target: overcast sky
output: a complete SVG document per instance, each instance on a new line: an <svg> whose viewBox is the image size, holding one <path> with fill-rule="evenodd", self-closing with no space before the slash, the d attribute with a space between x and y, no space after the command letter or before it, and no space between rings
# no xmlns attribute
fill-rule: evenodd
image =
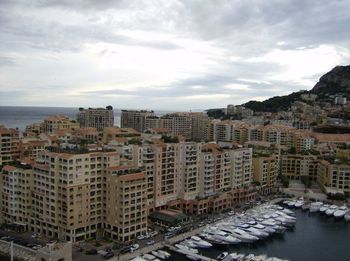
<svg viewBox="0 0 350 261"><path fill-rule="evenodd" d="M300 0L212 0L202 1L146 0L142 1L122 0L0 0L0 105L70 106L105 106L110 104L117 108L133 108L179 110L190 110L223 107L227 104L240 104L252 99L261 100L277 95L282 95L302 89L311 89L321 75L338 65L350 65L350 1Z"/></svg>

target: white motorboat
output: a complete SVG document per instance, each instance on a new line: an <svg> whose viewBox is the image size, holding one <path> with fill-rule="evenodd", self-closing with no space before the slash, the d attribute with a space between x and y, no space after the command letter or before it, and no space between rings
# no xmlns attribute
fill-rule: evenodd
<svg viewBox="0 0 350 261"><path fill-rule="evenodd" d="M159 259L165 260L167 257L163 254L158 251L152 251L151 254L156 257L161 258Z"/></svg>
<svg viewBox="0 0 350 261"><path fill-rule="evenodd" d="M263 224L258 223L257 224L253 226L253 227L261 230L267 233L272 234L276 232L276 230L271 227L262 225Z"/></svg>
<svg viewBox="0 0 350 261"><path fill-rule="evenodd" d="M295 215L294 211L290 210L285 208L286 209L280 210L290 216L295 216Z"/></svg>
<svg viewBox="0 0 350 261"><path fill-rule="evenodd" d="M322 213L325 213L326 211L330 206L329 204L325 204L321 206L319 211Z"/></svg>
<svg viewBox="0 0 350 261"><path fill-rule="evenodd" d="M224 241L229 244L236 244L242 242L238 238L231 234L232 233L224 229L226 226L222 225L218 227L211 227L208 229L206 229L203 231L212 235L214 239L216 239L220 241Z"/></svg>
<svg viewBox="0 0 350 261"><path fill-rule="evenodd" d="M322 206L324 204L321 202L313 202L312 204L311 202L310 209L310 213L318 212Z"/></svg>
<svg viewBox="0 0 350 261"><path fill-rule="evenodd" d="M259 238L264 238L268 236L269 235L268 233L253 227L250 227L246 229L242 229L245 231Z"/></svg>
<svg viewBox="0 0 350 261"><path fill-rule="evenodd" d="M341 218L350 210L345 206L341 206L343 207L339 207L338 210L335 211L333 215L334 215L335 218Z"/></svg>
<svg viewBox="0 0 350 261"><path fill-rule="evenodd" d="M222 260L227 256L228 256L228 252L223 252L217 256L217 260L221 261Z"/></svg>
<svg viewBox="0 0 350 261"><path fill-rule="evenodd" d="M163 255L167 258L168 258L172 255L166 251L162 250L158 250L159 253Z"/></svg>
<svg viewBox="0 0 350 261"><path fill-rule="evenodd" d="M303 206L304 204L304 200L297 200L295 204L293 205L297 208L299 208Z"/></svg>
<svg viewBox="0 0 350 261"><path fill-rule="evenodd" d="M350 211L348 211L344 216L344 218L346 221L350 221Z"/></svg>
<svg viewBox="0 0 350 261"><path fill-rule="evenodd" d="M331 205L325 212L326 215L330 216L334 214L334 212L338 210L338 206L336 205Z"/></svg>
<svg viewBox="0 0 350 261"><path fill-rule="evenodd" d="M214 235L209 234L205 233L201 233L203 234L200 234L200 236L207 240L209 242L214 245L225 246L223 245L228 245L228 242L224 240L217 238L219 237L214 237ZM240 240L239 242L241 242Z"/></svg>
<svg viewBox="0 0 350 261"><path fill-rule="evenodd" d="M197 248L197 245L191 240L187 240L189 239L182 241L181 244L187 246L191 248Z"/></svg>
<svg viewBox="0 0 350 261"><path fill-rule="evenodd" d="M234 228L233 231L233 235L244 242L249 243L253 242L259 239L258 237L246 232L246 231L243 230L238 228Z"/></svg>
<svg viewBox="0 0 350 261"><path fill-rule="evenodd" d="M243 254L231 253L227 255L222 261L227 261L242 260L246 260L244 259L245 255Z"/></svg>
<svg viewBox="0 0 350 261"><path fill-rule="evenodd" d="M179 244L175 244L175 245L178 249L191 252L197 254L198 252L198 250L187 246L185 245Z"/></svg>
<svg viewBox="0 0 350 261"><path fill-rule="evenodd" d="M288 207L294 207L297 201L296 200L292 200L291 202L290 200L287 204Z"/></svg>
<svg viewBox="0 0 350 261"><path fill-rule="evenodd" d="M199 248L208 248L212 247L212 244L204 240L199 237L195 236L192 236L191 239L194 244Z"/></svg>

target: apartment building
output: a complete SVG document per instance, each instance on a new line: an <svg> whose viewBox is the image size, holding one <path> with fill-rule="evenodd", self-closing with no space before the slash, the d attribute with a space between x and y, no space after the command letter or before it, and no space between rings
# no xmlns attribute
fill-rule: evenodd
<svg viewBox="0 0 350 261"><path fill-rule="evenodd" d="M48 146L48 142L44 140L36 139L29 139L25 138L20 141L19 149L20 151L20 158L21 160L26 159L30 160L35 161L36 158L44 151L46 146Z"/></svg>
<svg viewBox="0 0 350 261"><path fill-rule="evenodd" d="M319 184L326 188L330 188L341 191L345 193L350 193L350 164L339 161L333 161L333 162L325 160L320 160L318 167L318 180Z"/></svg>
<svg viewBox="0 0 350 261"><path fill-rule="evenodd" d="M139 132L132 128L124 128L112 127L108 127L104 129L103 134L102 141L105 145L106 144L113 140L117 138L124 138L131 139L140 137L141 135Z"/></svg>
<svg viewBox="0 0 350 261"><path fill-rule="evenodd" d="M33 168L32 215L32 221L30 225L32 231L46 236L70 241L74 242L102 235L103 223L106 212L104 198L106 197L105 182L109 166L119 166L119 155L115 152L108 152L78 153L74 151L69 151L62 153L46 152L38 158Z"/></svg>
<svg viewBox="0 0 350 261"><path fill-rule="evenodd" d="M77 120L80 125L81 128L95 128L99 131L102 131L104 128L109 127L113 127L114 123L114 115L113 108L112 106L108 106L105 108L87 108L89 109L80 108L78 113L77 114Z"/></svg>
<svg viewBox="0 0 350 261"><path fill-rule="evenodd" d="M212 143L202 145L202 150L200 162L200 173L202 174L200 177L200 195L205 196L209 195L216 192L220 192L227 191L231 189L231 174L230 153L222 149L216 144Z"/></svg>
<svg viewBox="0 0 350 261"><path fill-rule="evenodd" d="M172 114L168 114L163 116L159 118L160 124L159 128L163 128L168 129L173 136L180 136L180 135L188 139L192 139L192 120L188 113L174 113ZM147 118L146 121L148 120Z"/></svg>
<svg viewBox="0 0 350 261"><path fill-rule="evenodd" d="M218 141L234 141L240 144L242 144L248 140L248 131L249 125L240 121L234 121L230 120L222 121L217 121L215 120L211 122L211 140Z"/></svg>
<svg viewBox="0 0 350 261"><path fill-rule="evenodd" d="M200 160L199 154L200 154L202 148L202 144L194 142L181 142L179 148L179 157L180 155L179 164L179 198L186 200L194 199L198 196L200 188L200 174L199 170Z"/></svg>
<svg viewBox="0 0 350 261"><path fill-rule="evenodd" d="M154 158L155 162L154 169L154 202L155 208L160 208L166 205L169 201L178 199L179 187L179 154L180 152L179 147L179 143L165 143L159 140L154 142L153 151L154 149Z"/></svg>
<svg viewBox="0 0 350 261"><path fill-rule="evenodd" d="M292 133L292 147L294 147L295 148L297 153L299 153L313 149L314 143L315 145L315 138L311 136L311 132L307 131L296 131Z"/></svg>
<svg viewBox="0 0 350 261"><path fill-rule="evenodd" d="M147 233L147 218L148 214L147 207L147 177L143 169L136 166L115 166L109 168L106 180L106 207L105 230L105 235L106 235L121 242L129 242L135 239L139 235Z"/></svg>
<svg viewBox="0 0 350 261"><path fill-rule="evenodd" d="M229 150L231 169L231 188L234 189L240 189L245 187L249 187L251 185L253 177L252 160L252 148L237 148L235 149L231 149Z"/></svg>
<svg viewBox="0 0 350 261"><path fill-rule="evenodd" d="M19 131L15 129L9 128L4 127L6 126L0 125L0 165L19 159Z"/></svg>
<svg viewBox="0 0 350 261"><path fill-rule="evenodd" d="M42 124L42 128L43 132L50 134L53 134L56 130L69 129L77 129L80 127L78 122L66 116L62 115L54 115L45 118Z"/></svg>
<svg viewBox="0 0 350 261"><path fill-rule="evenodd" d="M312 155L290 154L286 154L281 156L281 175L288 177L290 179L298 180L303 176L308 176L314 181L318 180L317 179L317 171L318 161L316 156Z"/></svg>
<svg viewBox="0 0 350 261"><path fill-rule="evenodd" d="M264 193L268 193L272 191L275 185L278 175L278 160L276 155L272 154L268 155L254 155L253 160L253 179L255 182L259 182L261 188Z"/></svg>
<svg viewBox="0 0 350 261"><path fill-rule="evenodd" d="M155 116L154 111L140 110L122 110L121 113L121 128L132 128L139 132L142 132L149 128L147 127L146 126L146 118Z"/></svg>
<svg viewBox="0 0 350 261"><path fill-rule="evenodd" d="M24 231L27 230L29 225L31 221L32 208L32 195L31 195L33 188L33 177L32 166L25 163L19 163L13 164L11 165L6 165L2 168L0 180L1 184L0 189L1 187L1 215L4 222L14 224Z"/></svg>
<svg viewBox="0 0 350 261"><path fill-rule="evenodd" d="M205 141L209 139L208 136L208 130L210 122L210 120L207 114L202 112L192 112L188 114L191 119L191 140L198 141Z"/></svg>

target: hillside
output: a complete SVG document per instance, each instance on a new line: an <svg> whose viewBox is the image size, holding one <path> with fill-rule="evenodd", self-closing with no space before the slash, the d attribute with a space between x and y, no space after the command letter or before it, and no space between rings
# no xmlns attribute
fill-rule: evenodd
<svg viewBox="0 0 350 261"><path fill-rule="evenodd" d="M338 66L334 68L329 72L322 76L311 91L305 91L295 92L288 95L282 96L276 96L261 102L259 101L250 101L242 105L255 111L266 112L276 112L282 110L287 110L291 105L295 101L300 99L301 94L313 93L318 95L317 101L323 101L330 102L334 99L329 96L336 95L346 97L350 100L350 65L346 66Z"/></svg>

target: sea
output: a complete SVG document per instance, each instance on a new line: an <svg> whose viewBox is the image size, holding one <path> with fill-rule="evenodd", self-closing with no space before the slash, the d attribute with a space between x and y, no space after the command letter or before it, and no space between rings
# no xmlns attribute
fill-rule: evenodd
<svg viewBox="0 0 350 261"><path fill-rule="evenodd" d="M247 254L264 254L270 257L276 257L286 259L292 261L350 261L350 222L346 222L344 219L338 220L319 213L311 213L296 209L297 222L293 230L288 230L284 233L280 235L276 235L270 238L258 241L259 242L248 244L240 244L235 246L231 246L227 249L217 249L213 247L209 249L199 250L204 256L215 258L224 251L231 253L233 252ZM178 261L187 260L185 256L171 252L172 256L167 260L172 261Z"/></svg>
<svg viewBox="0 0 350 261"><path fill-rule="evenodd" d="M23 132L26 126L33 123L37 123L43 121L44 118L48 116L62 114L60 115L65 115L71 118L76 119L76 115L78 112L78 107L29 107L25 106L21 107L11 106L0 106L0 125L4 125L8 128L17 128ZM114 109L114 123L116 126L120 126L120 121L121 109ZM157 116L160 116L174 111L162 111L154 111Z"/></svg>

